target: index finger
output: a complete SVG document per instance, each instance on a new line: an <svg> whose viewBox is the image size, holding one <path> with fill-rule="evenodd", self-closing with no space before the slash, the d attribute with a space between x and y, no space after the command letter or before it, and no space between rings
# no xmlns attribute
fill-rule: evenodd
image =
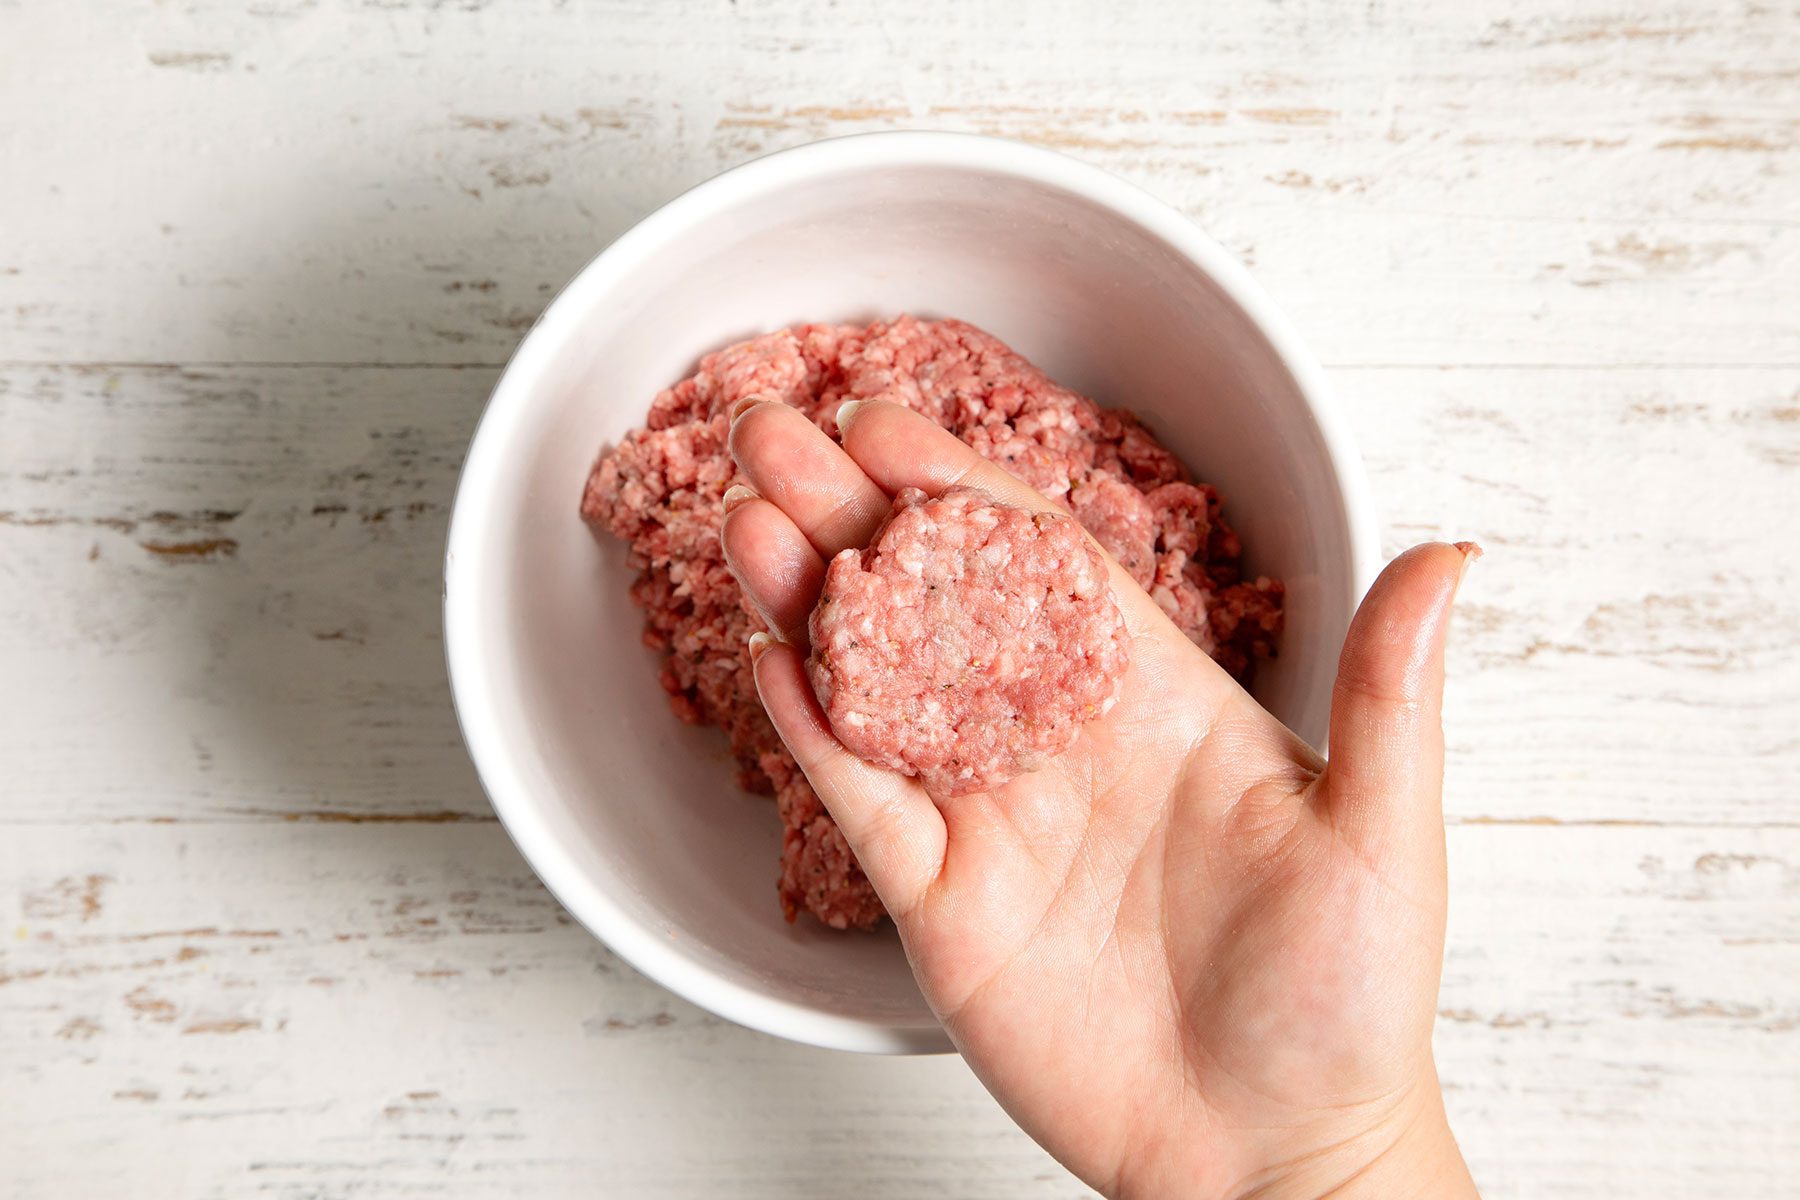
<svg viewBox="0 0 1800 1200"><path fill-rule="evenodd" d="M850 401L839 408L837 418L843 448L867 477L890 496L909 486L934 496L952 487L970 487L985 493L996 500L1019 508L1067 515L1067 511L1003 468L985 458L942 426L907 408L885 401Z"/></svg>

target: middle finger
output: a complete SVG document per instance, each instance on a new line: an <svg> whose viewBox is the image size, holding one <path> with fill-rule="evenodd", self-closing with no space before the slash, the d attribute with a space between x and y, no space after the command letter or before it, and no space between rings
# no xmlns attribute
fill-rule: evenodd
<svg viewBox="0 0 1800 1200"><path fill-rule="evenodd" d="M733 457L755 491L784 511L826 561L843 549L867 545L891 507L890 499L837 443L796 409L777 401L748 404L735 418L729 438Z"/></svg>

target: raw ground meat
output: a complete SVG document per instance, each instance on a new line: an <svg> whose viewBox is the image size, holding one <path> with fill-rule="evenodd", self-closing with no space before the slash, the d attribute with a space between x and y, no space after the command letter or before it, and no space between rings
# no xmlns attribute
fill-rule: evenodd
<svg viewBox="0 0 1800 1200"><path fill-rule="evenodd" d="M870 325L805 325L770 333L705 356L696 372L655 397L645 425L602 456L583 490L582 518L627 541L636 578L631 594L646 612L645 643L665 653L660 680L678 717L691 723L714 723L728 732L744 788L776 795L785 832L778 894L790 920L803 909L833 928L865 928L878 922L884 912L844 840L768 723L756 694L746 649L747 636L760 627L724 563L720 540L722 494L736 478L726 445L731 406L748 395L769 395L795 406L835 436L835 410L847 399L886 399L919 410L1072 511L1186 634L1246 684L1258 659L1273 656L1282 621L1282 584L1265 578L1241 579L1239 541L1220 513L1220 498L1210 486L1193 483L1181 465L1130 415L1063 389L991 335L960 321L922 321L906 316Z"/></svg>
<svg viewBox="0 0 1800 1200"><path fill-rule="evenodd" d="M832 559L810 627L809 677L834 731L847 748L864 759L920 778L934 796L952 796L998 787L1069 747L1082 725L1111 707L1127 662L1128 640L1103 561L1073 516L1027 512L966 488L949 490L936 499L910 487L899 494L890 517L867 549L845 549Z"/></svg>

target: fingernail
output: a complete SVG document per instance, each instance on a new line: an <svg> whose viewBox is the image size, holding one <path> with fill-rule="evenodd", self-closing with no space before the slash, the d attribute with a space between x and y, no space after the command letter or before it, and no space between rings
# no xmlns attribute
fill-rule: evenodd
<svg viewBox="0 0 1800 1200"><path fill-rule="evenodd" d="M739 420L752 408L758 405L771 402L769 397L758 394L745 397L736 402L730 411L730 420L733 425Z"/></svg>
<svg viewBox="0 0 1800 1200"><path fill-rule="evenodd" d="M753 500L760 498L758 493L753 489L743 484L734 484L727 489L722 498L722 508L723 514L728 515L736 509Z"/></svg>
<svg viewBox="0 0 1800 1200"><path fill-rule="evenodd" d="M778 639L766 632L759 631L752 634L748 640L748 651L752 666L777 643Z"/></svg>
<svg viewBox="0 0 1800 1200"><path fill-rule="evenodd" d="M840 405L835 414L835 418L840 435L846 430L858 411L862 408L865 402L860 400L851 400Z"/></svg>
<svg viewBox="0 0 1800 1200"><path fill-rule="evenodd" d="M1460 566L1457 587L1459 592L1463 581L1473 563L1483 557L1483 551L1479 544L1472 541L1459 541L1454 544L1463 556Z"/></svg>

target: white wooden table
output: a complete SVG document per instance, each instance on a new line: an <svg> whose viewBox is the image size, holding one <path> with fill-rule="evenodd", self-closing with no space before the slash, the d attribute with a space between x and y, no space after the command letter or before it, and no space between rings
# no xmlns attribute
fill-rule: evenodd
<svg viewBox="0 0 1800 1200"><path fill-rule="evenodd" d="M674 192L753 154L834 133L901 126L993 131L1061 148L1139 181L1188 212L1249 263L1321 354L1355 421L1381 500L1389 551L1430 535L1476 536L1488 548L1455 621L1449 720L1453 912L1437 1045L1455 1123L1488 1196L1800 1196L1800 9L1709 0L1158 4L349 0L0 1L0 1196L1073 1196L1083 1190L1016 1130L957 1059L879 1060L802 1049L722 1024L636 976L559 912L497 826L461 750L446 693L436 615L446 506L465 442L503 358L554 290L606 241Z"/></svg>

